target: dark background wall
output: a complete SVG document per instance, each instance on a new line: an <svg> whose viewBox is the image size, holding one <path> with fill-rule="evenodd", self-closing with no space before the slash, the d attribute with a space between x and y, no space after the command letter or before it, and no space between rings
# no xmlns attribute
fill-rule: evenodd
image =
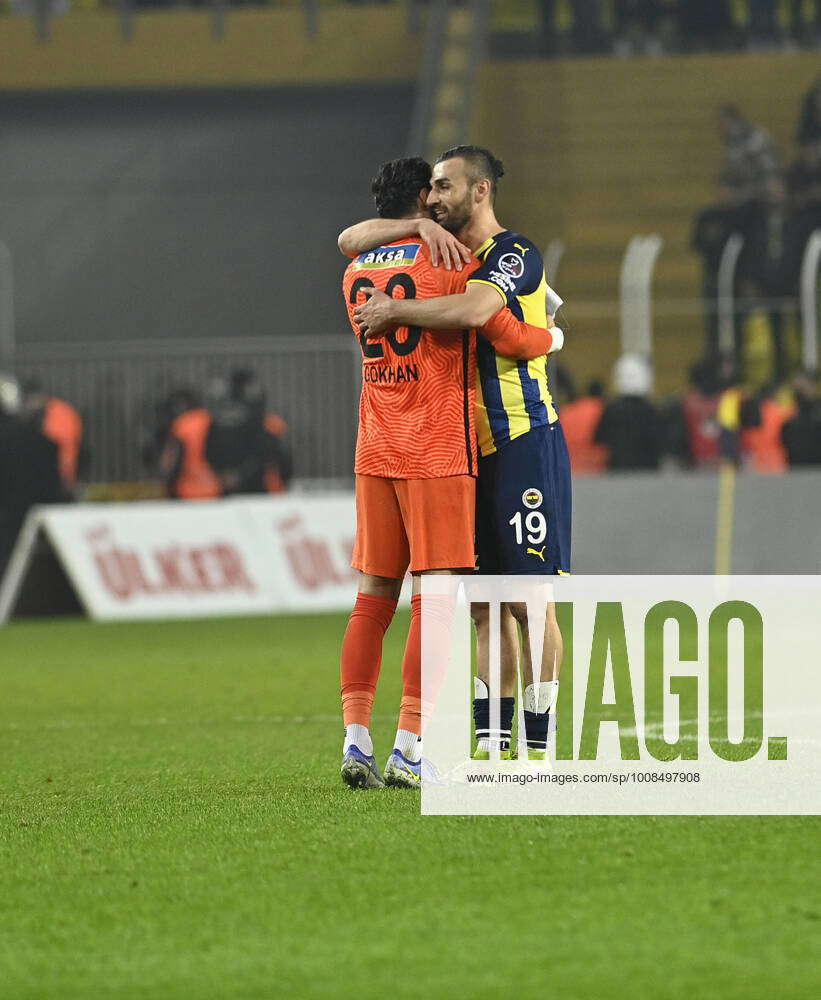
<svg viewBox="0 0 821 1000"><path fill-rule="evenodd" d="M378 162L404 153L413 88L388 85L239 91L83 93L0 96L0 235L14 258L17 342L23 344L37 341L226 336L339 332L347 329L338 287L342 264L334 242L339 228L373 211L368 182Z"/></svg>

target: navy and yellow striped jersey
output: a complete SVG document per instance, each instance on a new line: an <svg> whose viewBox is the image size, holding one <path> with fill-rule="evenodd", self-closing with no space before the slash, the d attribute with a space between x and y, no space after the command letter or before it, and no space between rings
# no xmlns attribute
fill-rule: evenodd
<svg viewBox="0 0 821 1000"><path fill-rule="evenodd" d="M529 361L520 361L498 355L490 343L479 334L477 338L477 370L476 419L479 447L483 455L491 454L510 441L536 427L552 423L558 418L547 382L547 356ZM535 326L547 328L546 307L546 281L541 253L531 241L511 231L503 231L485 242L476 252L482 264L468 279L468 284L478 282L492 286L517 318Z"/></svg>

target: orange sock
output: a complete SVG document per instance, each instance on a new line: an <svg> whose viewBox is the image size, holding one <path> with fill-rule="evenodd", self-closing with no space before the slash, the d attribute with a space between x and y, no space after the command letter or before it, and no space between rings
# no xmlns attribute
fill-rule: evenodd
<svg viewBox="0 0 821 1000"><path fill-rule="evenodd" d="M421 699L422 609L422 595L412 596L411 609L411 622L403 664L403 695L400 711L399 727L423 734L426 722L437 699L448 663L456 600L451 594L430 594L425 597L425 611L428 633L426 640L426 655L430 658L426 664L426 685L424 706ZM416 719L414 724L402 725Z"/></svg>
<svg viewBox="0 0 821 1000"><path fill-rule="evenodd" d="M402 663L403 689L398 724L398 729L413 732L420 735L421 728L421 595L416 595L411 598L411 620Z"/></svg>
<svg viewBox="0 0 821 1000"><path fill-rule="evenodd" d="M397 605L397 600L358 593L343 640L341 652L341 689L343 713L343 721L346 726L356 724L369 727L374 697L381 664L383 637L392 619Z"/></svg>

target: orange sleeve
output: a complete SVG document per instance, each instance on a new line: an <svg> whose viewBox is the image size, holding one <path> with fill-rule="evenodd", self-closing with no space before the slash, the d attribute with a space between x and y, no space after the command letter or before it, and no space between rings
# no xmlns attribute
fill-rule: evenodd
<svg viewBox="0 0 821 1000"><path fill-rule="evenodd" d="M553 338L550 331L518 320L508 308L502 308L479 331L492 345L499 354L519 360L531 360L547 354L552 346Z"/></svg>

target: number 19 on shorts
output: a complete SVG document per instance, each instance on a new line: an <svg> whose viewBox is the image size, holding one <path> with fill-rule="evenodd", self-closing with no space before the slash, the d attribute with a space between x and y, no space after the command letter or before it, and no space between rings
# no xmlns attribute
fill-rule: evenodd
<svg viewBox="0 0 821 1000"><path fill-rule="evenodd" d="M529 544L540 544L545 540L547 532L547 524L545 516L540 511L531 511L524 516L520 510L507 522L514 528L517 546L523 544L525 535Z"/></svg>

